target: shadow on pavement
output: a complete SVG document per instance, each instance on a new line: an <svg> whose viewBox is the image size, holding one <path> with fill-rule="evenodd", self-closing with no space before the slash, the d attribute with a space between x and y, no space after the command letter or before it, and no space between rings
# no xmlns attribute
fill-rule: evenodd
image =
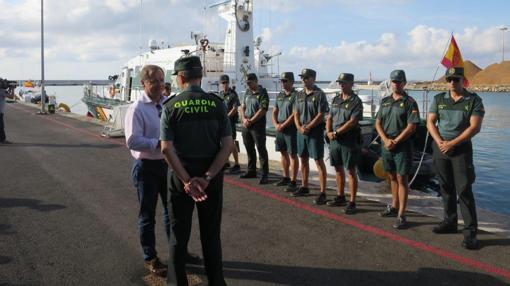
<svg viewBox="0 0 510 286"><path fill-rule="evenodd" d="M12 261L12 258L10 257L0 255L0 265L7 264L11 261ZM2 284L0 284L0 285L4 285Z"/></svg>
<svg viewBox="0 0 510 286"><path fill-rule="evenodd" d="M2 145L0 146L11 147L38 147L59 148L84 148L105 149L113 149L121 147L121 144L61 144L39 143L21 143L13 142L12 144L6 145Z"/></svg>
<svg viewBox="0 0 510 286"><path fill-rule="evenodd" d="M43 204L42 201L34 199L12 198L0 198L0 208L10 208L23 207L27 207L31 209L43 212L47 212L54 211L66 208L66 206L57 204Z"/></svg>
<svg viewBox="0 0 510 286"><path fill-rule="evenodd" d="M260 285L261 282L276 285L343 285L370 286L375 285L382 286L386 285L397 286L441 285L456 286L481 285L502 286L506 286L510 285L504 281L490 275L473 272L431 268L421 268L417 271L411 271L407 272L399 271L372 271L362 270L321 268L273 265L245 262L224 261L224 267L225 279L238 280L239 283L231 282L232 285L249 285L253 283ZM190 272L204 274L203 268L194 266L193 267L187 266L192 271Z"/></svg>
<svg viewBox="0 0 510 286"><path fill-rule="evenodd" d="M510 239L480 239L481 247L483 248L493 246L510 246Z"/></svg>
<svg viewBox="0 0 510 286"><path fill-rule="evenodd" d="M12 230L11 231L12 225L6 224L0 224L0 235L8 235L16 233Z"/></svg>

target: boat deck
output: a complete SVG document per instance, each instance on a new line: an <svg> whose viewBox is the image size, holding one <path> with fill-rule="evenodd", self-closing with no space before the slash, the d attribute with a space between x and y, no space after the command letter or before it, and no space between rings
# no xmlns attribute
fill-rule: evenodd
<svg viewBox="0 0 510 286"><path fill-rule="evenodd" d="M34 107L16 103L7 105L5 119L7 138L15 144L0 146L0 285L163 285L163 280L151 278L143 269L137 229L137 196L130 177L131 157L122 139L108 139L100 136L103 127L95 123L57 114L45 116L37 115ZM434 235L430 228L440 220L433 216L441 213L439 200L411 197L411 209L418 210L409 214L410 228L406 230L392 230L393 219L381 218L376 214L383 209L388 196L372 189L372 185L362 184L360 190L359 213L351 216L344 215L341 208L314 206L311 202L318 189L313 187L311 196L295 199L275 186L259 186L254 179L242 180L235 176L226 176L225 181L222 239L225 276L228 285L504 285L510 285L510 238L506 224L484 220L480 225L501 233L482 231L479 236L483 247L475 252L460 248L462 234ZM188 267L193 285L206 285L203 268L199 265ZM167 247L158 216L157 234L159 254L163 261L167 260ZM190 243L190 252L201 253L196 221ZM278 173L274 163L271 170Z"/></svg>

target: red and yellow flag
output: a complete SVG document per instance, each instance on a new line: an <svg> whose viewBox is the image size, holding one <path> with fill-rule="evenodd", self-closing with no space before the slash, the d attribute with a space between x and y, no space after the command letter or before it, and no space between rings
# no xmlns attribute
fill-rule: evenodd
<svg viewBox="0 0 510 286"><path fill-rule="evenodd" d="M452 67L460 67L464 68L464 62L459 48L453 35L451 37L450 43L446 52L441 62L441 64L447 68L448 69ZM469 82L467 78L464 73L464 87L468 87L469 86Z"/></svg>

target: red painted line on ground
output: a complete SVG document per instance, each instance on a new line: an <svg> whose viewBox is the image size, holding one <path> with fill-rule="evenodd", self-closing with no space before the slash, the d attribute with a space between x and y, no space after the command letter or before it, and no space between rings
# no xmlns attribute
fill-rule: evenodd
<svg viewBox="0 0 510 286"><path fill-rule="evenodd" d="M309 212L321 216L337 221L343 224L352 226L363 231L387 238L393 241L399 242L413 248L422 250L431 253L435 255L455 261L461 264L470 266L484 271L488 273L510 279L510 271L487 264L441 249L428 245L424 243L412 240L378 228L363 224L359 222L330 212L322 210L307 204L288 198L286 198L250 185L225 177L224 181L229 184L246 190L258 194Z"/></svg>
<svg viewBox="0 0 510 286"><path fill-rule="evenodd" d="M95 133L81 128L75 127L69 124L59 121L52 116L54 115L41 115L40 118L47 121L60 125L73 130L77 132L85 134L110 143L122 146L125 146L123 142L119 142L115 140L107 138L104 137ZM35 115L32 110L27 110L23 108L17 107L13 105L9 106L13 108L24 112L30 114Z"/></svg>
<svg viewBox="0 0 510 286"><path fill-rule="evenodd" d="M283 197L267 191L225 177L224 180L227 183L265 197L267 197L309 212L321 216L337 221L343 224L351 226L369 233L384 237L389 239L409 246L413 248L422 250L457 262L461 264L470 266L498 276L510 279L510 271L487 264L444 250L416 241L388 232L378 228L366 225L354 220L326 211L314 207L288 198ZM81 133L86 134L111 143L124 146L124 144L114 140L106 138L89 131L81 129L59 121L51 117L41 116L42 119L49 121L74 130ZM19 110L33 115L32 111L10 105L12 107Z"/></svg>

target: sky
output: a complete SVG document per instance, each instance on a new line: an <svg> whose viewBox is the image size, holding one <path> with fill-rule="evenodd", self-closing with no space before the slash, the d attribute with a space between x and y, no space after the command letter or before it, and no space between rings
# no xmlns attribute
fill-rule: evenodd
<svg viewBox="0 0 510 286"><path fill-rule="evenodd" d="M435 73L451 34L455 37L465 60L470 60L482 68L502 60L503 42L510 52L510 31L503 32L499 28L509 25L510 0L471 1L369 0L362 1L330 0L255 0L254 35L263 37L263 50L270 54L283 53L279 58L279 71L291 71L298 73L303 67L316 69L318 80L333 80L342 72L352 72L358 80L367 79L370 72L374 80L386 79L393 69L405 69L408 80L430 80L439 78L444 72L443 66ZM204 32L212 42L223 42L227 23L217 15L216 9L204 8L219 1L197 0L143 0L142 5L140 0L77 0L71 1L45 0L45 79L105 79L110 75L119 73L126 62L147 47L150 38L171 45L191 43L190 31ZM0 77L11 79L41 79L40 55L40 0L0 0Z"/></svg>

